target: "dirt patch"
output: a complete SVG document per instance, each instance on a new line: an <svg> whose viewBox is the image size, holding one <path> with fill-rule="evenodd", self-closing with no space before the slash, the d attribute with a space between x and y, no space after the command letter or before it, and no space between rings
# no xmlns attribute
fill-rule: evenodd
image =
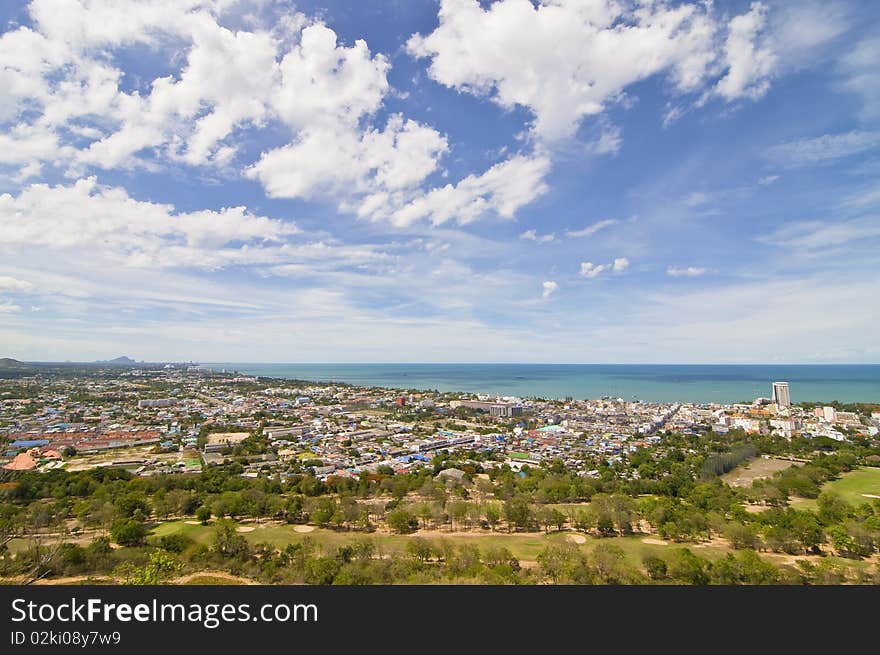
<svg viewBox="0 0 880 655"><path fill-rule="evenodd" d="M91 576L81 575L79 576L72 576L52 578L44 578L36 581L32 584L41 586L60 585L83 585L110 582L109 583L117 582L113 578L104 576Z"/></svg>
<svg viewBox="0 0 880 655"><path fill-rule="evenodd" d="M202 571L183 576L174 580L174 584L185 584L196 578L205 577L220 579L239 584L248 585L258 584L252 580L221 571Z"/></svg>
<svg viewBox="0 0 880 655"><path fill-rule="evenodd" d="M293 528L295 532L302 533L307 533L311 532L315 530L315 526L303 525L295 525Z"/></svg>
<svg viewBox="0 0 880 655"><path fill-rule="evenodd" d="M751 513L755 514L760 513L769 508L765 505L744 504L744 508L747 513Z"/></svg>
<svg viewBox="0 0 880 655"><path fill-rule="evenodd" d="M200 521L192 520L187 520L186 519L185 524L190 525L201 525L201 523Z"/></svg>
<svg viewBox="0 0 880 655"><path fill-rule="evenodd" d="M247 526L240 526L236 528L236 532L243 533L247 533L252 532L256 529L255 527Z"/></svg>
<svg viewBox="0 0 880 655"><path fill-rule="evenodd" d="M731 471L721 476L721 479L731 486L738 487L751 487L753 480L768 478L778 471L786 469L792 466L794 462L782 459L758 457L747 462L737 467Z"/></svg>
<svg viewBox="0 0 880 655"><path fill-rule="evenodd" d="M566 536L569 540L577 544L582 544L586 543L587 539L583 535L577 534L570 534Z"/></svg>
<svg viewBox="0 0 880 655"><path fill-rule="evenodd" d="M706 541L702 541L697 543L692 544L691 547L696 548L712 547L725 548L729 548L729 543L727 540L717 537L713 536L710 540Z"/></svg>
<svg viewBox="0 0 880 655"><path fill-rule="evenodd" d="M661 545L665 546L669 543L666 541L650 537L648 537L641 539L642 544L643 543L655 545Z"/></svg>

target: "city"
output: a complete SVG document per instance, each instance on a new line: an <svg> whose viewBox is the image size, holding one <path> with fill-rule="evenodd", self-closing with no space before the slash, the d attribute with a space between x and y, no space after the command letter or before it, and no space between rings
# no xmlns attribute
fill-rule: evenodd
<svg viewBox="0 0 880 655"><path fill-rule="evenodd" d="M269 378L187 364L37 365L7 360L0 384L1 495L5 497L0 576L15 582L235 583L365 584L399 582L557 583L822 584L867 583L880 576L880 404L797 402L797 388L784 381L768 381L768 396L727 404L497 396Z"/></svg>
<svg viewBox="0 0 880 655"><path fill-rule="evenodd" d="M570 470L585 477L599 474L590 464L601 458L610 465L640 448L662 447L662 432L712 432L722 435L735 428L749 435L823 437L839 441L877 437L880 412L860 413L822 405L806 408L791 404L788 382L773 382L770 398L758 398L748 403L726 405L634 402L609 397L593 400L498 398L451 393L419 392L329 384L302 384L201 370L194 367L168 365L143 369L135 368L107 378L58 380L33 393L40 380L27 377L9 383L0 398L0 434L6 443L0 464L7 470L80 470L103 466L120 467L142 476L176 472L199 472L202 467L220 463L245 439L265 438L266 452L250 462L244 475L288 475L291 462L321 460L309 469L321 480L331 476L351 477L386 466L400 474L429 464L434 454L478 451L492 456L483 466L503 463L516 470L524 464L536 465L558 459Z"/></svg>

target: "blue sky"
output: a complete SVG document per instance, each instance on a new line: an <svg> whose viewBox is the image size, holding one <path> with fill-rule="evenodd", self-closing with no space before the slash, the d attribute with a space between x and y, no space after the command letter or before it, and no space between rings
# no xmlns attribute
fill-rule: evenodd
<svg viewBox="0 0 880 655"><path fill-rule="evenodd" d="M124 354L146 360L321 362L435 362L876 363L880 230L880 11L874 2L613 2L604 0L332 2L185 0L51 2L35 0L0 7L0 354L28 360L91 360Z"/></svg>

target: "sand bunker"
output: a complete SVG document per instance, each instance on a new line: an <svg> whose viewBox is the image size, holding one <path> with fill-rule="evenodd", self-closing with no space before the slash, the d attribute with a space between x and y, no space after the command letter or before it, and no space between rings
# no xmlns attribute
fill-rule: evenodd
<svg viewBox="0 0 880 655"><path fill-rule="evenodd" d="M240 533L248 533L253 531L257 528L254 527L246 526L240 526L236 528L236 531Z"/></svg>
<svg viewBox="0 0 880 655"><path fill-rule="evenodd" d="M575 534L567 535L568 539L573 542L577 544L581 544L586 543L586 539L583 535Z"/></svg>
<svg viewBox="0 0 880 655"><path fill-rule="evenodd" d="M862 494L862 496L869 498L876 499L880 499L880 495L870 494Z"/></svg>
<svg viewBox="0 0 880 655"><path fill-rule="evenodd" d="M657 545L668 545L669 542L654 538L649 537L641 539L642 543Z"/></svg>
<svg viewBox="0 0 880 655"><path fill-rule="evenodd" d="M190 525L200 525L201 523L200 521L192 520L187 520L186 519L185 524Z"/></svg>
<svg viewBox="0 0 880 655"><path fill-rule="evenodd" d="M306 533L311 532L315 529L314 526L304 525L296 525L293 529L297 532L302 533Z"/></svg>

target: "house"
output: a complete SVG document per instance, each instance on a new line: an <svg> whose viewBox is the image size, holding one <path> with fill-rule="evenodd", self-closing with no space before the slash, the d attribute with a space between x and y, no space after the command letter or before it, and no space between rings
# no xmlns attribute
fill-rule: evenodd
<svg viewBox="0 0 880 655"><path fill-rule="evenodd" d="M449 468L441 471L434 478L448 483L463 484L467 481L465 471L455 468Z"/></svg>

